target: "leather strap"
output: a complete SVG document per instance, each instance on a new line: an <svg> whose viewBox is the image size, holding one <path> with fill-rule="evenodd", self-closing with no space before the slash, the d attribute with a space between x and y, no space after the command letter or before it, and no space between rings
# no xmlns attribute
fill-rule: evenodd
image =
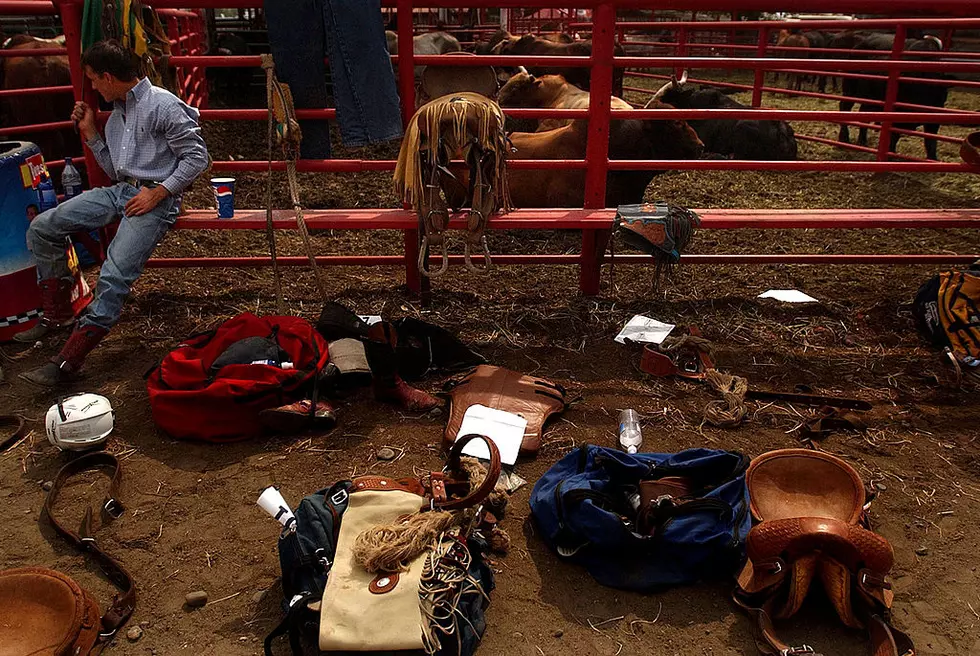
<svg viewBox="0 0 980 656"><path fill-rule="evenodd" d="M450 499L444 493L441 500L434 496L432 505L436 508L443 510L456 510L476 506L484 502L494 489L501 473L501 462L498 448L492 440L485 436L477 434L466 434L455 441L449 453L445 472L461 471L461 464L462 450L471 440L480 439L487 445L490 453L490 463L486 477L480 486L475 491L461 499ZM434 473L432 477L434 489L438 485L449 485L445 478L445 474Z"/></svg>
<svg viewBox="0 0 980 656"><path fill-rule="evenodd" d="M129 572L116 560L99 547L92 532L92 507L87 508L78 534L66 528L57 520L52 511L61 489L71 477L89 469L107 467L111 469L108 495L101 509L103 521L110 521L120 516L124 510L117 498L121 479L121 468L115 456L105 452L96 452L84 455L68 463L59 471L45 500L44 509L51 524L55 531L80 550L92 555L108 578L120 589L121 593L115 596L111 605L101 618L100 644L108 643L129 619L135 607L136 601L135 583Z"/></svg>
<svg viewBox="0 0 980 656"><path fill-rule="evenodd" d="M790 656L800 654L819 656L809 645L793 647L780 640L776 634L771 618L773 605L780 592L782 585L769 588L760 595L747 595L741 586L737 586L733 594L734 602L756 619L758 632L757 645L763 654L774 656ZM869 601L867 597L854 590L852 594L852 602L867 630L871 646L870 653L874 656L915 656L915 647L908 635L891 626L886 618L887 608ZM862 576L863 570L856 578L857 586L867 582L867 577ZM764 594L764 598L759 604L758 601ZM881 578L882 585L888 583Z"/></svg>
<svg viewBox="0 0 980 656"><path fill-rule="evenodd" d="M0 415L0 425L5 425L10 424L15 426L14 430L5 437L0 437L0 451L4 450L23 437L26 433L27 426L24 417L20 415Z"/></svg>

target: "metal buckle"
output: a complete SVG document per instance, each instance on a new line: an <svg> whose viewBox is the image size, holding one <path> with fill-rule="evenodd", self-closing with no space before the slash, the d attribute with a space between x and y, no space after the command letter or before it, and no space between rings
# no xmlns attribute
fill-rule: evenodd
<svg viewBox="0 0 980 656"><path fill-rule="evenodd" d="M782 572L783 568L781 562L777 560L777 561L774 562L774 566L775 566L771 573L774 574L778 574Z"/></svg>
<svg viewBox="0 0 980 656"><path fill-rule="evenodd" d="M110 498L104 503L103 509L111 518L117 519L124 513L124 509L120 502L114 498Z"/></svg>
<svg viewBox="0 0 980 656"><path fill-rule="evenodd" d="M347 490L341 489L330 497L331 502L336 505L340 505L345 502L346 502L349 496Z"/></svg>
<svg viewBox="0 0 980 656"><path fill-rule="evenodd" d="M799 647L791 647L787 649L780 652L781 656L793 656L797 654L815 654L814 649L808 645L805 644Z"/></svg>

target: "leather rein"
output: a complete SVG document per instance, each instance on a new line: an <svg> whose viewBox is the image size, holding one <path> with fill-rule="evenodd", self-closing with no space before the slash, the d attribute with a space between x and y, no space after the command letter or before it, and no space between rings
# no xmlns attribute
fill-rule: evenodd
<svg viewBox="0 0 980 656"><path fill-rule="evenodd" d="M122 476L119 462L114 455L104 452L97 452L84 455L68 463L59 471L45 500L44 510L54 530L78 549L92 556L106 575L121 592L114 597L111 605L101 618L101 630L98 643L104 646L126 623L135 609L136 599L135 583L131 575L122 564L104 551L98 544L92 532L92 507L87 508L78 533L66 528L57 518L52 510L62 488L70 478L87 470L98 468L109 468L110 482L107 496L101 508L102 522L108 522L121 516L124 509L117 497Z"/></svg>

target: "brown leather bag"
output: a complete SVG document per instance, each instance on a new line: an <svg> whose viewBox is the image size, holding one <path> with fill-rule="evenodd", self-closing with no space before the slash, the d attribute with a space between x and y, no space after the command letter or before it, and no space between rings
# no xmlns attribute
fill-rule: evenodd
<svg viewBox="0 0 980 656"><path fill-rule="evenodd" d="M567 407L567 393L563 387L549 381L502 368L488 365L480 365L472 372L453 384L448 393L450 400L450 415L443 439L443 447L448 450L457 436L467 409L477 404L519 415L528 422L520 450L521 455L536 453L540 446L543 426L551 415L564 411Z"/></svg>
<svg viewBox="0 0 980 656"><path fill-rule="evenodd" d="M116 497L121 477L118 461L111 454L100 452L85 455L65 465L58 474L44 504L45 513L56 532L81 550L91 555L114 584L122 590L102 617L96 600L67 575L50 569L34 567L13 569L0 572L0 645L0 654L15 656L86 656L100 653L129 618L135 606L135 588L131 576L120 564L99 547L91 530L92 510L88 507L78 534L63 527L52 513L52 508L63 485L71 476L96 467L111 467L109 495L102 508L104 522L121 515L122 508Z"/></svg>
<svg viewBox="0 0 980 656"><path fill-rule="evenodd" d="M751 529L746 542L747 560L734 593L735 601L756 619L759 632L757 640L761 653L775 655L816 654L811 646L789 647L776 636L772 620L787 618L798 612L814 579L818 578L845 626L867 629L874 656L914 656L914 647L909 637L889 624L893 595L887 575L893 564L893 551L887 540L866 528L865 489L857 472L847 463L831 455L807 449L785 449L766 453L753 460L746 475L753 517L761 522Z"/></svg>

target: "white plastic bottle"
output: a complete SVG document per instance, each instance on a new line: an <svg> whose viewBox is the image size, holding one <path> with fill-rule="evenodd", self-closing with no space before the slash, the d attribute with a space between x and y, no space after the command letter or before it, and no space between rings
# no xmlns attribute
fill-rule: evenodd
<svg viewBox="0 0 980 656"><path fill-rule="evenodd" d="M638 415L633 409L626 409L621 412L619 428L619 442L622 448L628 453L635 454L642 444L642 434Z"/></svg>

